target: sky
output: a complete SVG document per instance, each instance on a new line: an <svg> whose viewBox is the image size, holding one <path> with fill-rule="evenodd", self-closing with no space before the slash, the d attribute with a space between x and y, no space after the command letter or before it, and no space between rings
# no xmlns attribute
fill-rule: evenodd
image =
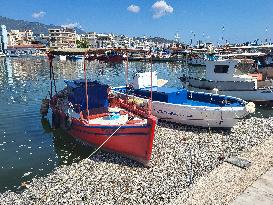
<svg viewBox="0 0 273 205"><path fill-rule="evenodd" d="M42 0L0 0L0 15L15 19L25 20L57 25L76 26L80 27L86 31L94 31L100 33L106 33L123 34L129 36L153 36L164 37L170 39L174 39L175 34L179 33L182 42L189 43L190 39L208 41L221 43L227 40L230 43L239 42L253 41L258 38L260 42L273 38L273 0Z"/></svg>

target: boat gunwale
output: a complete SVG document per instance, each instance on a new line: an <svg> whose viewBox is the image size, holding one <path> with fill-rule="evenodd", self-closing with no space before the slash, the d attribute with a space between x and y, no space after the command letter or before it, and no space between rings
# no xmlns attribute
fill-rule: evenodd
<svg viewBox="0 0 273 205"><path fill-rule="evenodd" d="M211 94L212 95L223 96L234 99L238 100L241 104L238 106L216 106L216 103L215 106L197 105L172 103L160 101L153 100L153 102L159 103L176 106L184 107L199 108L209 110L217 110L214 108L216 108L223 111L226 110L238 110L245 109L245 105L248 103L245 100L231 96L222 95L216 94ZM115 87L111 89L113 90L112 91L118 94L125 95L126 95L126 93L121 92L114 89L123 89L127 87ZM147 101L150 100L141 96L135 96L131 94L127 94L127 97L137 98L143 99ZM202 92L188 91L189 92L199 93L203 94L206 92ZM195 101L193 102L197 102L199 101ZM211 93L207 93L209 94Z"/></svg>

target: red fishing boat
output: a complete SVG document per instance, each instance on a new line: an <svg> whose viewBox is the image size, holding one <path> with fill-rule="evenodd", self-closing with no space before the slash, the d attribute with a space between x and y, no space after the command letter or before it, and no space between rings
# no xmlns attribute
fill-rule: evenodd
<svg viewBox="0 0 273 205"><path fill-rule="evenodd" d="M140 106L126 99L121 99L111 94L109 86L95 81L87 81L85 71L85 80L65 81L67 86L61 91L51 97L50 104L53 114L53 123L56 128L59 127L75 138L79 139L89 144L103 149L121 154L138 161L148 167L151 158L156 122L156 118L151 113L147 106ZM52 68L52 60L50 64Z"/></svg>
<svg viewBox="0 0 273 205"><path fill-rule="evenodd" d="M124 55L123 57L122 53L119 53L115 51L106 51L105 53L98 56L97 59L97 60L111 63L121 63L124 59L125 61Z"/></svg>

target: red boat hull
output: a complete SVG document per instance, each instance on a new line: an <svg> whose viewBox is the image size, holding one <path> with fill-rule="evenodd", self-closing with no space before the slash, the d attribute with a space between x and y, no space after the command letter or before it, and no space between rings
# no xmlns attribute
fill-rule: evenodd
<svg viewBox="0 0 273 205"><path fill-rule="evenodd" d="M147 125L117 125L113 126L107 125L87 125L82 121L78 119L72 119L71 125L68 130L65 122L66 118L64 113L61 113L55 109L54 114L59 116L60 127L65 130L69 134L75 138L79 139L93 146L97 147L103 144L107 139L110 136L116 131L116 132L102 147L102 149L113 152L121 154L127 157L135 160L141 163L145 166L149 166L149 162L151 158L154 137L154 133L156 124L156 119L152 116L148 117L148 121Z"/></svg>
<svg viewBox="0 0 273 205"><path fill-rule="evenodd" d="M101 61L113 63L119 63L123 61L124 60L123 56L119 55L114 55L116 56L101 56L96 58L100 61Z"/></svg>

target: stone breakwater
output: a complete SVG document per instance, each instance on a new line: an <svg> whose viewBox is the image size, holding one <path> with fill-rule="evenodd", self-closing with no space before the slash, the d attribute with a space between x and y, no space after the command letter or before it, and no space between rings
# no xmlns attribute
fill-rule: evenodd
<svg viewBox="0 0 273 205"><path fill-rule="evenodd" d="M231 155L238 155L243 151L247 151L254 146L262 143L273 135L273 118L252 118L240 121L232 130L212 130L185 126L170 123L160 122L157 127L151 164L153 166L149 169L145 168L133 161L115 154L100 151L94 157L66 166L59 167L45 177L39 178L34 178L26 190L21 193L7 192L0 194L1 204L114 204L163 204L172 203L180 195L186 192L199 178L208 174L215 168L222 163L225 158Z"/></svg>

